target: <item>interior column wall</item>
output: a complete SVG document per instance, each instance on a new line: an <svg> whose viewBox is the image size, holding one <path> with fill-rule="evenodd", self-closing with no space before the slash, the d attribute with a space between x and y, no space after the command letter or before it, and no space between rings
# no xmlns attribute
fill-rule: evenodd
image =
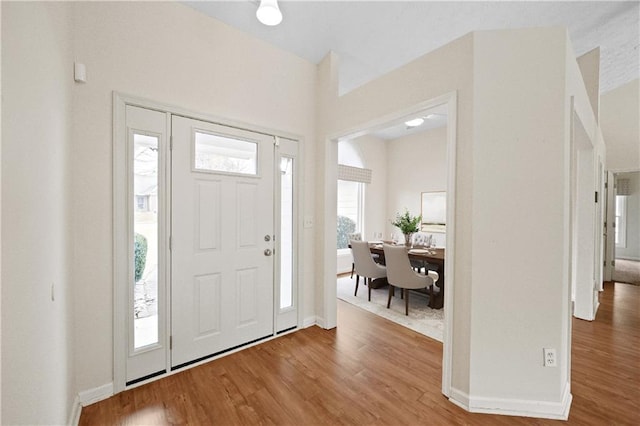
<svg viewBox="0 0 640 426"><path fill-rule="evenodd" d="M562 256L566 244L562 219L569 214L564 191L566 157L564 127L567 116L565 109L565 70L557 65L565 62L566 32L559 29L478 32L475 39L474 84L474 195L472 264L474 281L472 293L470 407L477 411L489 410L497 405L514 413L555 411L557 416L562 417L568 384L566 378L570 366L563 363L556 368L543 367L543 348L555 348L560 358L569 351L569 342L561 336L566 313L564 306L569 287L565 269L570 261Z"/></svg>

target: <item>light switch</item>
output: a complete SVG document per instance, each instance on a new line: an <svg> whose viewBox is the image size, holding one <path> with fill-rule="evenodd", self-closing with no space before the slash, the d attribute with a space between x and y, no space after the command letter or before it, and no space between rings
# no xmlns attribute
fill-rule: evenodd
<svg viewBox="0 0 640 426"><path fill-rule="evenodd" d="M314 223L314 221L313 216L305 216L304 219L304 228L312 228Z"/></svg>

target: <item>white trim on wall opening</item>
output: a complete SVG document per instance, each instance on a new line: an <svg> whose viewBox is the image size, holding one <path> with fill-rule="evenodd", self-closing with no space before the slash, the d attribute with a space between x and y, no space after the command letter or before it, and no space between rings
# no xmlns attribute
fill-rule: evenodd
<svg viewBox="0 0 640 426"><path fill-rule="evenodd" d="M337 143L343 139L352 139L385 127L391 122L395 122L446 103L448 109L447 132L447 234L445 252L445 272L446 280L444 306L444 327L442 385L442 393L449 398L451 390L451 379L453 328L452 320L454 307L453 302L455 284L454 269L455 249L455 217L456 165L457 91L452 91L430 100L424 101L402 110L378 118L330 136L325 141L327 148L325 154L326 166L324 178L325 196L324 222L326 235L336 235L336 213ZM336 316L337 298L335 282L335 265L330 260L335 258L335 243L331 245L332 239L327 238L323 247L325 263L325 282L323 282L323 304L322 327L327 328L334 328L337 322Z"/></svg>

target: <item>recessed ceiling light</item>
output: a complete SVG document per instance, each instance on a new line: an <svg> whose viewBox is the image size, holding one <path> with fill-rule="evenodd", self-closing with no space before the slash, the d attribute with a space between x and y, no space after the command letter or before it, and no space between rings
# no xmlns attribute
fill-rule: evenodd
<svg viewBox="0 0 640 426"><path fill-rule="evenodd" d="M424 123L424 119L422 118L414 118L416 119L409 120L405 122L405 125L409 127L416 127L421 125Z"/></svg>

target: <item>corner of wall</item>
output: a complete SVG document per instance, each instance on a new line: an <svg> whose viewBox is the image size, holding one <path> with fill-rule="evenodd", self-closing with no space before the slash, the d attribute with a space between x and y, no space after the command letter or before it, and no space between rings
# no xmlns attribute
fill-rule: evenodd
<svg viewBox="0 0 640 426"><path fill-rule="evenodd" d="M108 383L101 386L83 391L79 392L77 398L83 407L103 400L108 398L114 395L114 387L113 383Z"/></svg>
<svg viewBox="0 0 640 426"><path fill-rule="evenodd" d="M317 259L316 264L321 265L316 272L317 279L315 297L316 316L323 319L323 328L333 328L336 324L335 304L328 302L336 297L335 285L328 284L335 280L336 272L336 256L328 256L330 244L335 248L335 240L328 236L326 230L330 224L331 216L326 213L331 210L335 213L335 204L336 200L335 175L326 172L328 163L332 161L337 155L337 148L327 139L329 132L328 125L331 121L337 99L338 87L338 56L333 52L329 52L317 67L317 82L316 91L317 95L316 116L316 184L317 188L315 202L316 219L312 237L316 242L315 250Z"/></svg>
<svg viewBox="0 0 640 426"><path fill-rule="evenodd" d="M82 405L80 399L78 395L75 396L70 412L69 418L66 424L72 426L77 426L80 420L82 409Z"/></svg>

